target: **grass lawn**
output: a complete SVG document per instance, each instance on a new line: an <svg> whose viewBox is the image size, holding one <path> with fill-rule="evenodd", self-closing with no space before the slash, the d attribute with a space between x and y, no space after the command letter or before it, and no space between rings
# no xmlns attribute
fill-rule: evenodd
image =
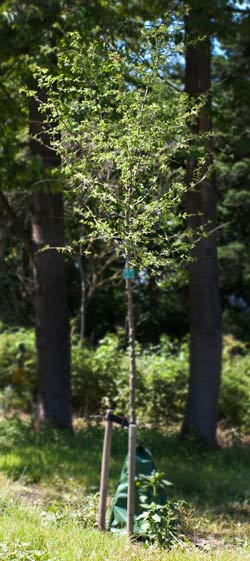
<svg viewBox="0 0 250 561"><path fill-rule="evenodd" d="M199 450L195 445L181 443L176 432L163 433L155 430L141 429L138 438L150 448L158 468L173 484L170 490L170 498L186 500L187 512L182 545L178 545L169 552L129 543L125 536L116 537L108 533L100 533L95 527L97 499L96 494L98 490L103 436L103 426L79 428L74 435L62 434L49 429L39 434L33 433L28 422L14 419L0 421L0 561L109 561L138 560L201 561L205 560L232 561L250 559L250 447L237 446L216 451ZM110 496L114 491L126 453L127 441L127 431L118 428L113 431L112 457L110 471Z"/></svg>

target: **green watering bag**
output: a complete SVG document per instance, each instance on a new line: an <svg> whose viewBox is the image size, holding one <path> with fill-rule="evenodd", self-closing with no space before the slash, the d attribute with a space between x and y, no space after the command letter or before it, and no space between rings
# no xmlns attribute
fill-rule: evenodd
<svg viewBox="0 0 250 561"><path fill-rule="evenodd" d="M112 532L126 530L127 520L127 505L128 483L128 457L126 457L122 470L120 478L112 504L111 511L110 522L109 527ZM137 445L136 450L136 479L140 478L140 476L150 476L156 469L156 467L151 454L149 450L142 445ZM141 505L140 496L142 495L147 498L143 502L150 505L153 500L152 495L152 491L143 489L143 490L136 486L135 489L135 516L134 533L140 533L140 525L137 517L143 512ZM157 496L157 504L165 504L166 500L166 492L162 489Z"/></svg>

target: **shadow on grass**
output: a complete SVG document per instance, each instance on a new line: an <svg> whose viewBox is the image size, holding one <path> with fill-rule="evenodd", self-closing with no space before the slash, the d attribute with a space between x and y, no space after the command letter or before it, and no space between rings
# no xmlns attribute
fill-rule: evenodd
<svg viewBox="0 0 250 561"><path fill-rule="evenodd" d="M140 429L138 437L152 452L158 470L165 472L166 476L174 484L170 492L173 497L183 499L201 509L206 508L222 512L227 511L230 516L247 513L250 502L250 449L239 446L216 451L201 450L193 444L181 442L177 433L169 434L150 429ZM79 430L73 435L69 433L62 433L48 428L36 435L27 423L17 418L0 422L0 471L15 480L21 479L29 484L40 482L59 489L69 485L85 492L94 492L98 491L104 430L102 426L87 427ZM127 431L116 427L113 432L112 452L110 466L110 489L112 493L118 480L127 449Z"/></svg>

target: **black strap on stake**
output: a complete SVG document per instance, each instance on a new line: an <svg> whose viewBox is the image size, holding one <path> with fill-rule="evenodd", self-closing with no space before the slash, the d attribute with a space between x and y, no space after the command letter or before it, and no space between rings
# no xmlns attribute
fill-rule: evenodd
<svg viewBox="0 0 250 561"><path fill-rule="evenodd" d="M116 415L112 413L106 413L104 418L106 421L113 422L120 425L124 428L129 426L129 423L127 419L121 416Z"/></svg>

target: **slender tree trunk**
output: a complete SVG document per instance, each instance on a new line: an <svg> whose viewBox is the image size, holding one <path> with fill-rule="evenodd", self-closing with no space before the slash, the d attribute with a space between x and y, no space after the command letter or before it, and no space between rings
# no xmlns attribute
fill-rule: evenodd
<svg viewBox="0 0 250 561"><path fill-rule="evenodd" d="M42 418L48 419L58 428L71 428L70 360L69 312L68 307L64 258L62 254L53 249L38 252L43 246L60 247L64 246L64 220L63 197L61 192L51 192L49 170L60 163L49 146L49 139L44 132L41 114L38 110L38 103L33 97L30 102L30 115L31 149L33 156L39 159L43 167L43 179L42 188L37 188L33 194L32 227L32 235L35 263L34 273L35 281L34 300L39 394L38 399L38 415ZM39 135L42 144L35 139L33 135ZM40 92L40 99L44 99L44 93Z"/></svg>
<svg viewBox="0 0 250 561"><path fill-rule="evenodd" d="M129 405L130 415L130 422L134 424L136 423L135 397L135 387L136 369L135 346L135 332L134 321L133 298L133 288L131 279L127 279L126 282L127 299L128 319L129 346L130 364L130 375L129 379L130 389L130 401Z"/></svg>
<svg viewBox="0 0 250 561"><path fill-rule="evenodd" d="M190 368L189 389L186 414L183 425L183 435L191 432L195 433L211 444L216 444L217 407L219 395L221 364L221 319L218 274L215 225L216 202L215 178L209 168L212 162L211 147L211 142L206 140L207 158L203 172L207 177L195 187L188 190L187 198L188 226L193 231L195 240L198 229L202 226L208 235L200 240L191 251L191 261L189 269L190 329L191 333L190 346ZM203 94L208 95L206 105L200 112L199 118L193 130L198 133L210 133L212 129L210 99L211 61L211 51L209 37L200 41L199 36L205 35L203 30L197 29L198 15L191 10L186 20L186 92L193 97ZM189 186L193 178L193 172L197 162L189 157L187 168L187 179Z"/></svg>
<svg viewBox="0 0 250 561"><path fill-rule="evenodd" d="M128 454L128 494L127 517L127 534L132 536L134 527L135 497L135 483L136 461L136 419L135 396L136 367L135 346L134 308L133 307L133 282L130 278L126 278L126 285L127 299L128 321L129 349L130 361L130 368L129 383L130 391L129 406L130 416L129 431ZM126 267L128 271L130 268L130 263L128 258Z"/></svg>

